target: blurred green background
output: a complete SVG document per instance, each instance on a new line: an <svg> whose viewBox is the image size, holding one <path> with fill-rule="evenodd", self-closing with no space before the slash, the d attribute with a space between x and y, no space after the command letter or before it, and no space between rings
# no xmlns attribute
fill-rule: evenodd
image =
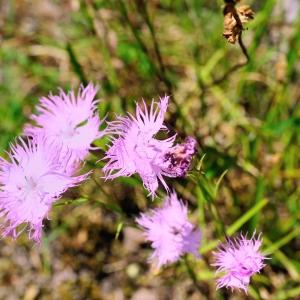
<svg viewBox="0 0 300 300"><path fill-rule="evenodd" d="M232 66L246 61L238 45L231 45L222 37L223 25L222 1L199 0L0 0L0 147L3 154L15 137L20 134L39 97L58 91L58 87L68 90L90 81L100 85L99 97L102 101L98 108L101 116L108 114L108 119L134 109L135 102L143 98L147 100L166 94L171 95L171 106L166 118L169 129L179 132L179 140L188 135L195 135L199 143L199 151L194 163L196 167L202 157L201 176L193 170L187 179L169 180L177 192L189 203L192 220L203 230L202 260L188 257L189 269L183 261L158 271L150 267L146 260L151 250L143 241L140 231L131 225L139 212L156 205L147 198L138 178L122 179L104 183L97 156L91 154L84 168L96 168L93 178L79 188L68 192L60 203L53 208L49 221L45 222L45 231L42 244L34 247L23 234L16 242L9 239L0 240L0 299L102 299L117 300L192 299L300 299L300 203L299 133L300 119L300 4L299 0L242 1L241 4L250 4L256 13L254 20L247 24L243 39L250 56L250 62L230 73ZM248 295L223 290L216 293L211 251L217 244L222 225L219 216L224 221L228 234L232 235L239 231L252 233L254 229L263 233L264 243L263 249L271 258L261 274L254 277ZM105 142L99 142L99 146L105 148Z"/></svg>

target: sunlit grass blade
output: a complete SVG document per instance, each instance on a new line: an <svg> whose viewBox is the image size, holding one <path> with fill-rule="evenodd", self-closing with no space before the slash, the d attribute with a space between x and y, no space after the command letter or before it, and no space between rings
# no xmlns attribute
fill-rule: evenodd
<svg viewBox="0 0 300 300"><path fill-rule="evenodd" d="M225 233L229 236L231 236L235 233L249 220L264 207L267 205L268 201L267 199L263 199L255 205L250 209L235 222L230 226L228 228ZM210 251L218 246L221 241L219 240L214 240L205 245L200 249L200 253L203 254L208 253L206 252Z"/></svg>

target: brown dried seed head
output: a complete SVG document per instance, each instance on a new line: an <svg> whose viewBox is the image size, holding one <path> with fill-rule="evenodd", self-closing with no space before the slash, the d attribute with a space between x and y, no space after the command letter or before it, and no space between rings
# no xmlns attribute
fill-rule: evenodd
<svg viewBox="0 0 300 300"><path fill-rule="evenodd" d="M244 24L248 22L253 19L254 19L254 12L249 5L244 5L236 8L238 15L242 23Z"/></svg>
<svg viewBox="0 0 300 300"><path fill-rule="evenodd" d="M224 30L223 35L227 40L230 43L234 44L237 40L243 29L243 24L247 23L248 22L252 19L254 18L254 13L250 6L246 5L238 6L240 7L235 7L235 3L239 1L228 1L224 8L223 15L224 13Z"/></svg>
<svg viewBox="0 0 300 300"><path fill-rule="evenodd" d="M242 29L238 25L233 13L231 12L227 12L224 16L224 30L223 35L227 40L229 42L233 44L235 43Z"/></svg>

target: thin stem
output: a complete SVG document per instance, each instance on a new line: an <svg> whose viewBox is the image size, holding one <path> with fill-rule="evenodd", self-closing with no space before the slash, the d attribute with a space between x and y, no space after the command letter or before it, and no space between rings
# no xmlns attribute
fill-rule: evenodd
<svg viewBox="0 0 300 300"><path fill-rule="evenodd" d="M143 0L136 0L136 5L138 9L143 17L146 23L151 35L152 41L154 48L155 54L157 58L159 69L156 70L158 71L157 75L164 83L167 88L167 91L170 96L171 94L173 98L173 102L179 115L182 119L185 125L192 127L190 123L184 115L181 107L177 102L174 95L172 82L168 79L165 66L163 60L159 44L154 27L153 23L151 21L148 10L147 5L147 3ZM173 126L176 124L170 124ZM175 120L175 118L172 119Z"/></svg>
<svg viewBox="0 0 300 300"><path fill-rule="evenodd" d="M216 204L216 200L217 194L215 191L214 193L210 192L210 188L206 189L205 186L210 184L206 179L204 176L202 181L201 179L202 175L200 169L195 176L196 177L192 177L199 188L200 193L202 193L197 197L201 197L199 199L204 201L207 205L211 216L217 225L217 232L219 236L220 239L224 239L222 238L228 239L227 232L225 224L222 219L221 215Z"/></svg>
<svg viewBox="0 0 300 300"><path fill-rule="evenodd" d="M141 13L149 29L154 47L155 54L157 58L159 67L157 67L156 63L151 60L151 55L146 45L141 37L139 31L135 27L131 21L129 17L126 5L123 0L119 0L121 12L132 32L135 38L141 49L151 62L154 69L155 74L159 80L163 82L166 86L168 95L173 97L173 104L175 105L176 111L181 118L184 124L192 128L192 126L188 119L184 115L181 107L176 100L173 91L173 86L171 82L167 77L166 72L166 68L163 61L158 41L156 36L154 27L150 19L149 14L147 8L147 4L142 0L136 3L137 8ZM171 121L169 126L174 127L177 118L172 117Z"/></svg>
<svg viewBox="0 0 300 300"><path fill-rule="evenodd" d="M250 61L250 57L248 53L247 49L244 44L242 38L242 30L238 37L238 43L242 51L242 52L246 58L246 60L245 64L249 62Z"/></svg>
<svg viewBox="0 0 300 300"><path fill-rule="evenodd" d="M111 195L107 193L104 189L101 184L99 184L95 177L94 172L91 177L93 181L94 181L97 186L106 197L111 198Z"/></svg>
<svg viewBox="0 0 300 300"><path fill-rule="evenodd" d="M147 48L138 31L132 23L128 15L127 9L125 3L124 4L123 0L119 0L121 12L127 23L136 40L140 47L140 48L144 53L146 55L150 58L149 52ZM164 80L161 76L161 75L156 66L154 63L152 63L155 73L158 77L158 78L164 82Z"/></svg>
<svg viewBox="0 0 300 300"><path fill-rule="evenodd" d="M171 92L172 94L172 85L166 75L166 69L164 64L163 61L159 45L154 28L154 27L150 19L150 17L148 11L147 6L144 0L136 0L137 4L137 6L140 10L142 14L149 29L153 43L154 47L154 49L158 62L161 74L161 75L164 79L164 81L168 88L170 94Z"/></svg>
<svg viewBox="0 0 300 300"><path fill-rule="evenodd" d="M197 276L193 269L189 263L186 254L183 258L183 259L185 266L190 278L191 278L196 288L201 292L202 292L201 287L199 285L197 278Z"/></svg>
<svg viewBox="0 0 300 300"><path fill-rule="evenodd" d="M71 44L72 43L67 43L66 48L66 50L69 56L70 62L72 66L74 71L77 75L83 84L84 85L86 86L88 82L88 81L85 75L82 67L79 62Z"/></svg>
<svg viewBox="0 0 300 300"><path fill-rule="evenodd" d="M221 215L217 207L214 202L209 201L209 209L213 218L217 225L218 224L219 224L218 229L218 233L220 238L222 238L224 236L226 240L228 240L228 236L226 232L226 228L225 224L222 219L221 216Z"/></svg>

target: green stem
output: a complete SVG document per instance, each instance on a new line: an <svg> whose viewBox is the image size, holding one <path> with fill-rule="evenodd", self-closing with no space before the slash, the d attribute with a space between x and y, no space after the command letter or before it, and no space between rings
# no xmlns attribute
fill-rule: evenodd
<svg viewBox="0 0 300 300"><path fill-rule="evenodd" d="M80 64L76 56L72 46L69 42L66 46L66 49L69 55L69 58L74 71L78 76L83 84L86 86L88 82L88 81L85 75L81 65Z"/></svg>
<svg viewBox="0 0 300 300"><path fill-rule="evenodd" d="M200 291L201 291L201 287L200 287L198 282L196 273L195 272L189 263L186 254L183 258L183 261L186 268L187 272L189 276L192 280L196 288Z"/></svg>

